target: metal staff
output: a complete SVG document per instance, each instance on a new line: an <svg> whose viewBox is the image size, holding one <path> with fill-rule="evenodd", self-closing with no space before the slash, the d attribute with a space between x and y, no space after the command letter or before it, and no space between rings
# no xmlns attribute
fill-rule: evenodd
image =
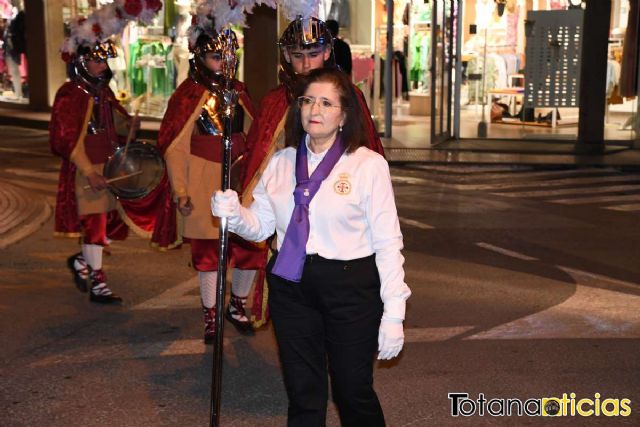
<svg viewBox="0 0 640 427"><path fill-rule="evenodd" d="M228 246L228 223L227 218L220 218L219 239L219 256L216 295L216 332L214 344L211 395L210 427L219 427L223 357L224 306L226 291L226 281ZM224 43L222 63L222 74L224 78L225 86L223 91L224 105L224 125L222 141L222 192L230 188L231 153L232 145L232 124L239 93L234 90L232 85L237 65L237 57L235 53L237 46L237 41L234 33L229 30L224 30Z"/></svg>

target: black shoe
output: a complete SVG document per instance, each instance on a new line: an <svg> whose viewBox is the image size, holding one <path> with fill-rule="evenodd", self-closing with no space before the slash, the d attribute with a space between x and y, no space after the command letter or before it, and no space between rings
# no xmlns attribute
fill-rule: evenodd
<svg viewBox="0 0 640 427"><path fill-rule="evenodd" d="M106 295L100 295L90 292L90 301L95 303L104 304L118 304L122 303L122 298L119 296L113 293Z"/></svg>
<svg viewBox="0 0 640 427"><path fill-rule="evenodd" d="M225 318L235 327L237 331L243 335L248 336L255 336L255 331L250 321L241 321L233 317L230 311L229 306L225 312Z"/></svg>
<svg viewBox="0 0 640 427"><path fill-rule="evenodd" d="M103 304L109 304L120 303L122 302L122 298L111 291L106 284L106 276L103 270L93 270L90 274L91 286L91 290L89 293L90 301L93 302Z"/></svg>
<svg viewBox="0 0 640 427"><path fill-rule="evenodd" d="M72 274L75 285L78 290L84 293L88 291L88 283L89 278L90 270L88 266L81 253L80 252L70 256L67 260L67 265L70 270Z"/></svg>
<svg viewBox="0 0 640 427"><path fill-rule="evenodd" d="M215 316L216 318L215 312L216 313L215 307L209 308L202 306L204 317L205 328L204 335L204 342L206 345L210 345L214 343L216 335Z"/></svg>

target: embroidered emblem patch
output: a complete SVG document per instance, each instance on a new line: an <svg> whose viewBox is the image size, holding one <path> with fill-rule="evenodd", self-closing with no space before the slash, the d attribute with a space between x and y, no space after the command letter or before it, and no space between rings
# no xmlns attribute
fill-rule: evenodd
<svg viewBox="0 0 640 427"><path fill-rule="evenodd" d="M349 180L349 174L344 173L339 175L339 179L334 183L334 191L338 194L342 195L346 195L350 194L351 190L351 184Z"/></svg>

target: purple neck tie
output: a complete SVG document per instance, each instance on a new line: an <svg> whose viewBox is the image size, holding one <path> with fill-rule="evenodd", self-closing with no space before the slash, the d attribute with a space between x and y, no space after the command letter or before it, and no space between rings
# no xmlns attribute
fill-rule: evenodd
<svg viewBox="0 0 640 427"><path fill-rule="evenodd" d="M300 282L305 261L306 253L306 246L310 232L309 215L309 204L319 189L323 180L327 178L345 150L339 133L337 138L311 176L308 175L307 149L304 136L298 147L296 155L296 186L293 193L295 205L285 236L273 269L272 273L292 282Z"/></svg>

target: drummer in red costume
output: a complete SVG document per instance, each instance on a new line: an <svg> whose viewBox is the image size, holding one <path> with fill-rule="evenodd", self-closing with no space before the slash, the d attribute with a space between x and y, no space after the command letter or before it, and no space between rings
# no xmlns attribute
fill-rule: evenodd
<svg viewBox="0 0 640 427"><path fill-rule="evenodd" d="M284 127L288 109L292 100L294 87L300 79L313 70L324 67L336 67L334 58L332 37L324 22L316 18L296 18L287 26L278 43L280 47L280 85L265 95L260 104L258 111L247 136L247 146L242 177L242 204L246 207L251 205L252 199L250 195L274 152L284 147L285 132ZM369 148L383 155L383 148L362 92L354 84L354 91L358 97L359 104L365 114L364 123L369 136L367 140L371 142ZM264 269L259 274L254 293L254 303L252 307L252 315L256 317L255 325L263 324L267 320L266 305L266 294L264 286Z"/></svg>
<svg viewBox="0 0 640 427"><path fill-rule="evenodd" d="M114 196L106 190L107 184L105 177L101 174L104 164L117 146L124 141L129 126L139 127L139 121L133 121L116 99L108 84L112 74L106 59L115 57L117 52L109 39L90 46L82 45L71 55L67 52L63 59L68 60L71 80L62 85L56 95L52 111L50 126L50 144L53 153L62 157L62 161L56 207L55 228L56 234L72 237L82 237L82 251L68 259L68 265L72 272L77 287L83 292L87 291L87 280L90 286L90 301L98 303L112 303L121 302L121 298L111 291L107 285L102 263L103 247L109 244L109 240L121 240L127 236L128 228L116 212L117 202Z"/></svg>
<svg viewBox="0 0 640 427"><path fill-rule="evenodd" d="M177 203L183 225L181 229L185 241L191 244L193 266L198 272L205 326L204 339L207 344L213 343L215 336L215 311L218 262L219 220L211 216L209 209L209 200L212 193L221 188L221 144L223 129L223 102L222 91L226 82L221 72L224 35L216 32L211 18L198 14L190 30L190 49L193 55L191 60L189 77L176 89L170 100L160 128L158 145L166 160L174 198ZM225 316L241 333L251 335L254 331L245 311L246 302L257 270L265 267L267 254L253 243L246 242L236 236L230 236L230 260L235 267L232 273L231 300ZM239 100L234 117L232 139L232 156L236 158L243 153L245 145L244 124L249 124L254 115L252 104L244 84L234 79L231 86L239 93ZM229 30L234 39L236 34Z"/></svg>

